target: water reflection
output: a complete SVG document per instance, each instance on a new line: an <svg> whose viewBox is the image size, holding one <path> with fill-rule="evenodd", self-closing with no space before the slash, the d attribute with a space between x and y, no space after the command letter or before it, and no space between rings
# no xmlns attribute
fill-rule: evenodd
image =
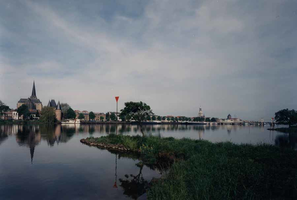
<svg viewBox="0 0 297 200"><path fill-rule="evenodd" d="M297 150L297 133L288 133L290 134L278 135L275 140L275 145L280 147L283 148L291 148L295 150Z"/></svg>
<svg viewBox="0 0 297 200"><path fill-rule="evenodd" d="M121 184L120 186L124 189L124 195L128 196L134 199L136 199L145 193L148 188L149 184L149 182L143 178L142 172L143 168L143 165L142 165L140 166L139 167L139 171L135 174L129 174L131 175L126 174L124 179L120 178L119 180Z"/></svg>
<svg viewBox="0 0 297 200"><path fill-rule="evenodd" d="M112 126L63 126L59 125L54 127L42 126L0 126L2 144L9 144L1 146L0 155L1 164L0 168L6 168L5 173L0 173L0 196L6 199L21 199L21 193L12 192L10 188L15 188L21 191L25 191L30 194L27 198L42 198L44 194L50 194L55 199L61 199L58 193L55 192L57 187L65 189L66 193L62 193L66 199L80 198L118 199L129 198L135 199L144 194L150 181L155 177L160 177L160 169L144 165L135 165L140 162L139 155L129 154L119 154L105 150L98 150L94 147L89 147L80 143L79 139L95 134L105 135L106 131L119 133L120 127ZM27 148L31 156L26 157L26 152L20 146ZM40 192L35 193L31 190L34 189ZM27 165L30 158L31 164ZM135 129L129 127L131 131ZM46 187L46 192L42 189ZM25 170L30 173L24 173Z"/></svg>
<svg viewBox="0 0 297 200"><path fill-rule="evenodd" d="M168 169L168 163L159 163L155 166L141 165L138 155L130 154L119 154L105 150L99 150L94 147L89 147L80 143L79 140L90 136L98 137L112 133L117 134L132 135L141 134L140 127L133 125L59 125L50 127L37 125L33 126L13 125L0 126L0 195L4 199L22 199L22 193L13 192L16 190L24 192L29 195L28 198L42 199L48 191L52 198L57 199L62 198L60 193L55 192L57 188L62 188L68 192L63 193L63 199L74 199L79 196L83 199L118 199L127 198L137 199L143 195L154 177L160 177L160 174L166 173ZM259 142L276 145L282 148L285 147L296 149L297 138L297 134L288 134L269 131L264 127L226 126L171 125L149 125L143 127L146 135L150 135L162 137L188 138L208 140L214 142L231 141L235 143L245 143L256 144ZM25 152L20 146L27 147Z"/></svg>
<svg viewBox="0 0 297 200"><path fill-rule="evenodd" d="M39 130L37 126L20 126L16 135L16 139L17 143L21 146L26 146L30 149L30 153L31 163L33 163L34 154L35 146L36 146L40 143L41 139L41 137L39 133Z"/></svg>
<svg viewBox="0 0 297 200"><path fill-rule="evenodd" d="M187 125L168 124L170 125L146 125L142 127L146 136L171 137L180 138L187 137L193 139L201 139L208 140L212 142L219 142L230 141L236 143L245 143L256 144L261 143L274 144L278 146L284 145L281 141L287 138L291 146L296 144L295 136L288 137L281 133L272 133L265 129L268 127L237 126L236 125L214 126ZM8 135L13 135L17 134L17 137L20 142L26 143L26 140L34 140L37 146L38 140L46 140L49 146L59 145L61 143L67 143L76 134L86 134L99 136L109 134L118 134L141 135L140 127L136 125L116 125L112 124L104 125L73 125L41 126L3 125L5 126L0 126L0 145L4 143L7 139ZM27 142L27 146L30 144Z"/></svg>

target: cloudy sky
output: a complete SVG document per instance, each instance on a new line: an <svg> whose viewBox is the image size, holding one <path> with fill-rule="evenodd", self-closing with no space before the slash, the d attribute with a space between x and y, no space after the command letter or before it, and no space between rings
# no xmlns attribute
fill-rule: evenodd
<svg viewBox="0 0 297 200"><path fill-rule="evenodd" d="M70 104L74 109L104 112L115 110L115 96L120 95L120 109L128 101L143 101L150 105L156 115L177 115L196 116L200 105L207 116L225 117L229 114L243 119L258 120L262 118L268 120L281 108L297 109L297 0L141 0L0 0L0 99L14 109L18 100L31 96L32 81L36 81L37 95L45 106L50 98Z"/></svg>

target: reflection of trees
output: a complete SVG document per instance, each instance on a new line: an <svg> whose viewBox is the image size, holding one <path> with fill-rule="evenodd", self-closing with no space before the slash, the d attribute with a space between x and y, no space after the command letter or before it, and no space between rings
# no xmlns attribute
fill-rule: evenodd
<svg viewBox="0 0 297 200"><path fill-rule="evenodd" d="M40 127L40 131L41 137L47 141L48 145L53 146L54 146L55 142L57 144L61 143L65 143L69 141L71 139L75 132L75 128L71 127L64 126L62 127L61 125L58 125L54 126L42 126Z"/></svg>
<svg viewBox="0 0 297 200"><path fill-rule="evenodd" d="M1 143L5 141L8 137L6 133L1 129L2 127L0 129L0 146L1 144Z"/></svg>
<svg viewBox="0 0 297 200"><path fill-rule="evenodd" d="M214 131L218 130L219 128L219 126L211 126L211 130Z"/></svg>
<svg viewBox="0 0 297 200"><path fill-rule="evenodd" d="M84 132L84 130L82 126L80 126L78 130L79 134L80 133Z"/></svg>
<svg viewBox="0 0 297 200"><path fill-rule="evenodd" d="M126 174L123 178L119 178L120 185L124 190L124 194L134 199L136 199L140 196L144 194L148 188L149 184L149 181L144 179L142 174L142 170L144 166L142 162L139 163L135 166L139 167L139 171L136 175L130 174L131 175ZM137 160L141 159L139 154L131 153L125 152L127 153L122 153L118 154L113 151L107 150L111 153L115 155L115 181L113 185L114 188L117 188L117 179L118 159L123 158L121 157L133 159L133 160ZM157 171L161 174L167 171L170 167L171 163L165 162L164 163L163 160L154 165L145 165L146 166L152 170L156 170Z"/></svg>
<svg viewBox="0 0 297 200"><path fill-rule="evenodd" d="M95 131L95 130L94 126L90 126L89 130L89 134L92 135Z"/></svg>
<svg viewBox="0 0 297 200"><path fill-rule="evenodd" d="M60 139L58 137L57 139L54 133L55 129L55 127L51 125L52 126L48 125L49 126L45 125L40 127L40 132L42 139L45 139L47 141L48 145L53 146L54 146L54 143L58 140Z"/></svg>
<svg viewBox="0 0 297 200"><path fill-rule="evenodd" d="M124 125L126 124L122 125L119 129L119 133L131 132L131 126L129 125ZM134 128L134 132L135 132L139 131L137 130L137 126L135 130L135 126Z"/></svg>
<svg viewBox="0 0 297 200"><path fill-rule="evenodd" d="M297 143L297 133L290 133L288 134L280 135L276 136L275 141L275 145L283 148L284 147L292 148L293 149L297 149L296 145Z"/></svg>
<svg viewBox="0 0 297 200"><path fill-rule="evenodd" d="M126 173L125 178L126 179L122 179L120 178L119 180L121 184L120 186L124 189L124 194L134 199L136 199L140 196L144 194L149 185L149 182L144 179L142 173L143 165L139 167L139 171L138 174L134 175L133 174L127 175Z"/></svg>
<svg viewBox="0 0 297 200"><path fill-rule="evenodd" d="M75 128L71 127L62 127L62 129L61 133L66 135L67 137L71 138L75 133Z"/></svg>
<svg viewBox="0 0 297 200"><path fill-rule="evenodd" d="M115 125L111 125L110 129L110 133L115 133L116 131L117 126Z"/></svg>

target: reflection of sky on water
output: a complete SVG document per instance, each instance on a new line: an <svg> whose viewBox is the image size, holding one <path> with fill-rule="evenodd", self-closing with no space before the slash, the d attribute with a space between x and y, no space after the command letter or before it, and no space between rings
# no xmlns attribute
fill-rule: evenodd
<svg viewBox="0 0 297 200"><path fill-rule="evenodd" d="M284 135L283 133L267 130L268 127L258 126L236 126L232 125L218 126L185 125L184 125L147 125L143 126L144 135L150 135L160 137L188 138L195 139L201 139L208 140L212 142L224 142L229 141L238 144L242 143L255 144L263 143L268 144L275 144L275 139L280 135ZM136 125L110 125L59 125L54 127L34 126L27 127L18 125L2 126L0 128L0 144L7 140L7 135L17 135L17 140L22 140L22 134L16 134L18 133L28 131L31 127L38 135L36 139L45 140L49 146L59 145L59 143L65 143L72 139L75 134L77 138L84 138L90 136L99 137L108 134L141 135L140 128Z"/></svg>
<svg viewBox="0 0 297 200"><path fill-rule="evenodd" d="M135 182L129 187L130 179L126 179L125 174L131 174L135 176L139 174L140 168L136 165L139 161L136 156L118 155L115 163L115 155L106 150L101 150L97 148L88 146L80 143L80 139L90 136L93 132L92 128L83 128L84 132L79 132L77 127L66 127L58 126L50 128L39 126L8 126L4 127L0 126L1 130L1 137L5 135L5 140L1 143L0 150L0 197L6 199L42 199L48 197L52 199L80 199L84 198L89 199L125 199L142 195L142 193L134 194L135 190L126 191L127 189L121 186L119 179L128 181L126 185L127 188L144 186L141 182ZM160 177L159 172L152 170L145 165L141 171L141 175L146 182L150 182L153 177ZM115 180L118 187L114 188ZM85 132L85 130L91 130L91 133Z"/></svg>
<svg viewBox="0 0 297 200"><path fill-rule="evenodd" d="M5 125L0 127L0 196L5 198L24 199L40 199L49 196L56 199L75 198L123 199L128 198L135 198L142 194L149 181L154 177L160 177L159 171L152 170L146 166L141 167L135 166L139 161L136 156L120 155L117 156L107 151L81 144L80 139L91 136L98 137L113 133L117 134L132 135L141 135L139 127L128 125L74 125L49 127L39 126L31 126ZM290 135L267 130L268 127L222 126L148 125L143 127L145 134L161 137L166 137L202 139L214 142L230 141L236 143L247 143L254 144L261 143L274 144L281 147L288 147L296 149L297 137L293 134Z"/></svg>

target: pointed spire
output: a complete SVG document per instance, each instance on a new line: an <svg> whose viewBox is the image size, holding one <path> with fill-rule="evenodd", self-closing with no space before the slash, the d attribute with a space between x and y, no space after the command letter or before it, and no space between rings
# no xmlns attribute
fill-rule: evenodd
<svg viewBox="0 0 297 200"><path fill-rule="evenodd" d="M59 102L58 100L57 110L61 110L60 100Z"/></svg>
<svg viewBox="0 0 297 200"><path fill-rule="evenodd" d="M36 93L35 85L35 81L33 81L33 85L31 98L37 98Z"/></svg>
<svg viewBox="0 0 297 200"><path fill-rule="evenodd" d="M51 107L51 103L49 99L49 101L47 107Z"/></svg>

